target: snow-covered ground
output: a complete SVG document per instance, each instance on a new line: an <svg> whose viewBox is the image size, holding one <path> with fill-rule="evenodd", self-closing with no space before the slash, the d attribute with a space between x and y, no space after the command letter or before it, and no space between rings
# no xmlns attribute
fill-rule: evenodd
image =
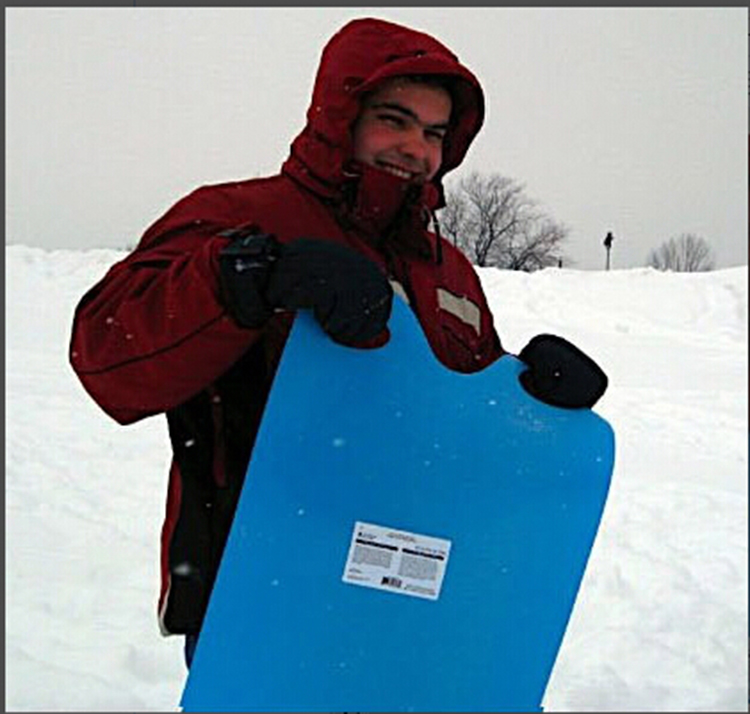
<svg viewBox="0 0 750 714"><path fill-rule="evenodd" d="M506 349L517 352L537 332L554 332L569 338L598 360L610 376L610 388L596 409L617 431L617 459L608 503L578 600L543 703L547 711L746 711L748 702L748 480L747 269L742 267L701 274L666 274L647 269L600 272L549 269L532 275L484 269L480 272ZM67 364L67 345L74 306L83 293L124 253L112 250L68 251L9 246L6 250L6 707L8 711L176 711L186 674L180 638L161 638L157 628L158 545L165 500L169 450L165 420L159 416L128 427L117 426L88 398Z"/></svg>

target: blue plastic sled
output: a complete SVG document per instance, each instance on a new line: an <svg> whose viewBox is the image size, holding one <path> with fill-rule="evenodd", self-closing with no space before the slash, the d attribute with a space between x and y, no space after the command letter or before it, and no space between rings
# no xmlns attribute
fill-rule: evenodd
<svg viewBox="0 0 750 714"><path fill-rule="evenodd" d="M523 367L516 358L507 355L479 374L465 375L449 371L436 360L408 306L396 299L390 323L392 340L381 350L359 350L342 347L329 340L308 313L298 316L273 387L182 700L184 711L307 712L462 712L538 711L578 590L606 500L614 458L614 434L608 423L589 410L563 410L536 401L524 392L517 378Z"/></svg>

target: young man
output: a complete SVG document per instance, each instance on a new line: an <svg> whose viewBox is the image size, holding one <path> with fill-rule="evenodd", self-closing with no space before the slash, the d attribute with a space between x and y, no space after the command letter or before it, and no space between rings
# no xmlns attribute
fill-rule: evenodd
<svg viewBox="0 0 750 714"><path fill-rule="evenodd" d="M394 286L405 295L438 359L450 369L469 373L484 368L504 354L479 279L466 257L427 227L443 200L442 177L461 163L484 118L484 100L479 82L446 47L428 35L387 22L365 19L350 22L331 39L323 52L305 128L295 140L278 176L200 188L177 203L146 231L135 251L115 266L82 299L75 314L70 353L71 364L90 395L116 420L124 425L158 413L166 413L173 452L166 517L162 533L162 584L158 616L163 634L183 633L193 645L199 632L270 386L296 310L311 309L332 340L369 349L385 344ZM543 347L525 351L531 367L524 385L539 397L563 406L592 406L605 386L582 354ZM569 374L571 353L591 368L580 380Z"/></svg>

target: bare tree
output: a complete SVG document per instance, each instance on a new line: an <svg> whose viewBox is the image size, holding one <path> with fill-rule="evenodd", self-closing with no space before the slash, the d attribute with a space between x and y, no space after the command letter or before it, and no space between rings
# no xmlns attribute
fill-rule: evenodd
<svg viewBox="0 0 750 714"><path fill-rule="evenodd" d="M550 266L557 265L563 260L563 256L559 249L560 244L567 238L568 228L542 215L536 214L532 220L522 225L519 235L520 239L508 245L506 251L507 265L508 269L530 272Z"/></svg>
<svg viewBox="0 0 750 714"><path fill-rule="evenodd" d="M659 248L651 251L647 258L647 266L653 267L660 270L669 270L677 272L698 272L714 270L715 261L712 249L705 239L690 233L684 233L679 236L671 238L663 243Z"/></svg>
<svg viewBox="0 0 750 714"><path fill-rule="evenodd" d="M445 197L446 206L440 211L440 226L442 235L450 239L454 246L458 246L462 228L466 220L467 204L460 192L452 190L447 190Z"/></svg>
<svg viewBox="0 0 750 714"><path fill-rule="evenodd" d="M481 266L495 266L506 269L530 271L561 263L562 257L561 246L568 234L567 228L551 219L538 209L533 201L526 196L522 186L512 179L496 174L485 176L475 172L459 181L458 185L446 193L446 206L441 213L441 226L445 235L468 255L474 264Z"/></svg>

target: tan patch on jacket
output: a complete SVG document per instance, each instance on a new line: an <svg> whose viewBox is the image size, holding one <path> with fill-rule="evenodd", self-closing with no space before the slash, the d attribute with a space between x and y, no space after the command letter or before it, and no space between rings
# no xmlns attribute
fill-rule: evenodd
<svg viewBox="0 0 750 714"><path fill-rule="evenodd" d="M473 327L478 336L481 334L481 311L478 305L465 296L458 296L443 288L437 288L438 304L440 308L453 315L469 326Z"/></svg>

